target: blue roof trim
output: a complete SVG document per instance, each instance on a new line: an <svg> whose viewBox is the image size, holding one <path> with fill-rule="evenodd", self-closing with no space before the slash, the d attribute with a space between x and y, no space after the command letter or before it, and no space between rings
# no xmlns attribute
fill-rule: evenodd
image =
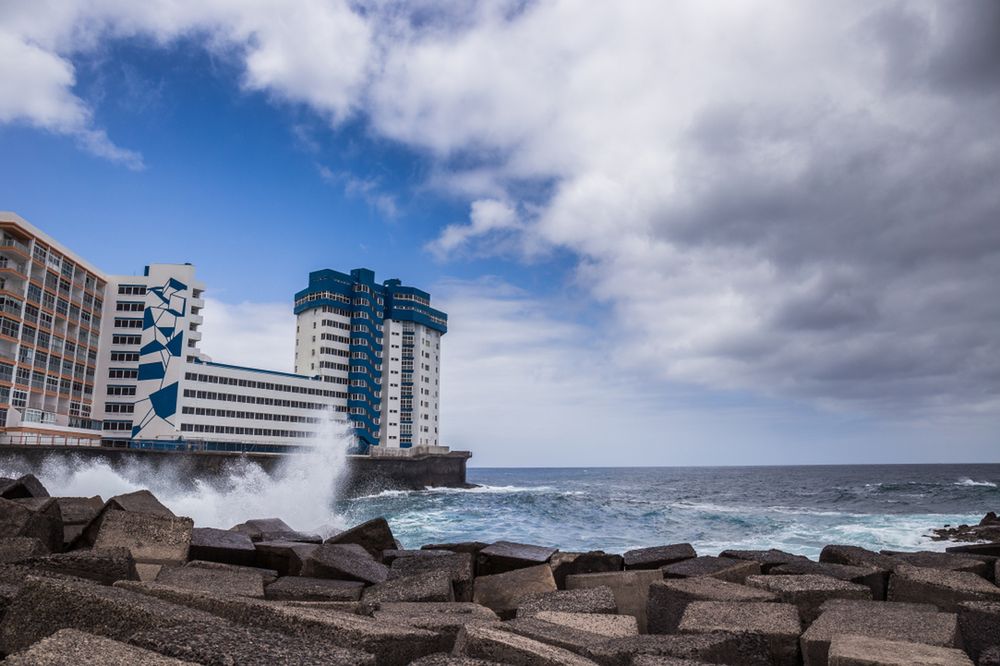
<svg viewBox="0 0 1000 666"><path fill-rule="evenodd" d="M192 361L197 365L202 365L227 369L247 371L256 373L265 374L318 381L320 381L320 375L311 376L249 367L205 361L196 358Z"/></svg>

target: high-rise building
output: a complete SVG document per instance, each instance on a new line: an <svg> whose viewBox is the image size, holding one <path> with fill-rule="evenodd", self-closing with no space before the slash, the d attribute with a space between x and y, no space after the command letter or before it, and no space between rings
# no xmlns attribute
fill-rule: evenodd
<svg viewBox="0 0 1000 666"><path fill-rule="evenodd" d="M441 336L447 332L447 314L431 307L429 293L392 279L377 285L372 270L358 268L346 274L331 270L310 272L308 287L295 295L294 311L297 316L297 330L295 364L296 372L304 374L318 373L325 383L347 387L348 399L338 406L346 409L352 422L362 451L374 446L397 448L438 445Z"/></svg>

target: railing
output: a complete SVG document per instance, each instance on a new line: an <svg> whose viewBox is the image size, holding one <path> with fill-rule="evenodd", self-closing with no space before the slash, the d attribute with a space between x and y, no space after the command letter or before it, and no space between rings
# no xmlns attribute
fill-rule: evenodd
<svg viewBox="0 0 1000 666"><path fill-rule="evenodd" d="M26 255L30 254L27 246L11 237L5 236L0 239L0 248L5 248L7 247L16 249L22 252Z"/></svg>
<svg viewBox="0 0 1000 666"><path fill-rule="evenodd" d="M5 257L0 257L0 269L10 269L14 270L19 273L24 274L25 272L25 267L23 263L17 262L9 259Z"/></svg>
<svg viewBox="0 0 1000 666"><path fill-rule="evenodd" d="M100 440L96 437L86 437L75 435L47 435L31 433L20 433L16 434L0 433L0 445L80 448L100 447Z"/></svg>

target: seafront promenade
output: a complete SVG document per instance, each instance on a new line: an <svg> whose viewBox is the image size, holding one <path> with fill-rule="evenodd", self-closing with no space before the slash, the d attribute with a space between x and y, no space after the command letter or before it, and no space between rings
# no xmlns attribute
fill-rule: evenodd
<svg viewBox="0 0 1000 666"><path fill-rule="evenodd" d="M253 519L227 529L196 526L144 490L109 498L54 497L34 476L0 480L0 650L11 664L456 664L634 664L638 666L716 664L888 665L893 664L1000 664L1000 543L955 546L952 553L877 552L850 545L828 545L817 560L778 550L730 550L700 554L688 543L675 543L623 552L563 552L553 546L504 541L426 544L405 549L382 517L331 535L303 533L275 516Z"/></svg>

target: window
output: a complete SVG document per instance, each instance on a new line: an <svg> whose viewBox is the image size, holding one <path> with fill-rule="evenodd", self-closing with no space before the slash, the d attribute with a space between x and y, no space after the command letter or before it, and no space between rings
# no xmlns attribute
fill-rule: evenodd
<svg viewBox="0 0 1000 666"><path fill-rule="evenodd" d="M143 322L141 318L114 317L114 328L124 328L141 329Z"/></svg>
<svg viewBox="0 0 1000 666"><path fill-rule="evenodd" d="M110 368L108 372L108 378L113 379L137 379L137 369L115 368Z"/></svg>
<svg viewBox="0 0 1000 666"><path fill-rule="evenodd" d="M139 362L139 352L124 352L112 351L110 357L111 362Z"/></svg>

